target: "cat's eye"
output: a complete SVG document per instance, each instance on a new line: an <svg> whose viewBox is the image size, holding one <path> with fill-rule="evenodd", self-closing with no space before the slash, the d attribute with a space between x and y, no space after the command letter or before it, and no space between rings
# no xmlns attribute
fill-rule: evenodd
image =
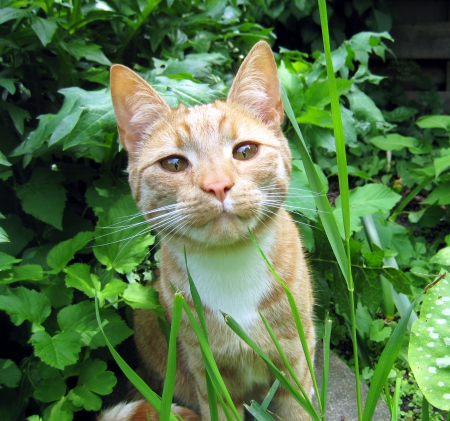
<svg viewBox="0 0 450 421"><path fill-rule="evenodd" d="M257 154L258 150L258 145L257 145L253 143L244 143L246 144L241 144L235 147L233 151L233 158L237 160L248 160L252 158Z"/></svg>
<svg viewBox="0 0 450 421"><path fill-rule="evenodd" d="M179 172L184 170L188 167L188 163L187 159L184 158L179 156L170 156L166 158L165 158L160 161L162 168L168 171L173 172Z"/></svg>

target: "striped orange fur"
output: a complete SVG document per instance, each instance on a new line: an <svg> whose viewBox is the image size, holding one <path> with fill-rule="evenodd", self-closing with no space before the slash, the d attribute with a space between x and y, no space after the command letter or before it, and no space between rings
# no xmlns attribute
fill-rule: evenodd
<svg viewBox="0 0 450 421"><path fill-rule="evenodd" d="M225 325L222 312L231 315L266 353L279 368L285 371L283 364L259 316L260 311L271 325L305 390L313 389L310 375L284 290L269 271L250 240L247 229L253 232L261 248L291 290L302 318L310 353L314 355L315 335L312 321L313 297L309 272L296 225L282 206L288 191L291 169L291 153L280 127L284 117L276 65L268 43L259 42L251 50L241 66L226 100L187 108L181 105L172 110L157 92L132 70L120 65L113 66L111 72L111 91L121 141L129 156L129 182L137 205L159 236L161 249L160 276L155 285L167 319L171 320L174 293L171 284L184 293L188 303L192 305L184 258L184 249L187 254L188 266L203 303L211 349L232 398L242 417L244 413L243 403L262 399L275 379L260 358ZM197 339L187 319L184 315L180 327L175 392L176 411L186 420L210 420L203 362ZM141 375L157 391L161 391L167 362L167 344L160 330L156 314L148 310L135 310L134 315L135 341L142 360ZM125 421L158 420L155 411L135 392L130 397L132 403L111 409L100 416L101 421ZM303 421L310 418L284 389L280 388L273 399L272 411L285 421ZM219 421L227 419L219 409Z"/></svg>

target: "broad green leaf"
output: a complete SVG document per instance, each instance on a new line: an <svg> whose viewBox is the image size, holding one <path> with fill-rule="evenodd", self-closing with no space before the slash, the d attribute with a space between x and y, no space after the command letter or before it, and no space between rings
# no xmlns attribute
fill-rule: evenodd
<svg viewBox="0 0 450 421"><path fill-rule="evenodd" d="M85 194L86 200L88 204L93 210L97 217L99 217L112 207L120 198L130 193L130 187L125 183L120 183L114 184L110 178L102 177L101 179L94 181L94 183L88 187Z"/></svg>
<svg viewBox="0 0 450 421"><path fill-rule="evenodd" d="M51 42L54 35L58 27L57 23L51 18L44 19L36 16L32 16L31 23L31 27L36 34L39 38L41 42L44 47Z"/></svg>
<svg viewBox="0 0 450 421"><path fill-rule="evenodd" d="M151 286L145 286L138 283L130 283L127 287L123 293L123 297L124 301L134 309L139 308L154 309L161 309L158 299L158 294L156 290Z"/></svg>
<svg viewBox="0 0 450 421"><path fill-rule="evenodd" d="M83 385L93 392L102 395L107 395L111 393L117 382L117 380L113 372L107 370L107 366L105 362L97 359L92 361L88 359L83 362L78 380L78 384Z"/></svg>
<svg viewBox="0 0 450 421"><path fill-rule="evenodd" d="M417 109L412 107L400 106L391 111L384 111L383 109L383 114L387 121L395 123L403 122L403 121L407 120L412 117L418 113Z"/></svg>
<svg viewBox="0 0 450 421"><path fill-rule="evenodd" d="M13 165L7 160L7 159L5 155L0 151L0 165L9 166Z"/></svg>
<svg viewBox="0 0 450 421"><path fill-rule="evenodd" d="M12 360L0 359L0 384L10 388L14 388L18 386L20 380L22 375L21 372L17 366Z"/></svg>
<svg viewBox="0 0 450 421"><path fill-rule="evenodd" d="M292 73L286 68L283 60L278 68L278 73L280 80L284 87L288 96L289 100L296 115L299 115L303 107L304 101L304 97L301 93L303 92L304 86L298 75Z"/></svg>
<svg viewBox="0 0 450 421"><path fill-rule="evenodd" d="M61 43L62 46L72 55L78 60L82 58L86 58L86 59L106 66L110 66L112 64L108 58L104 54L101 49L102 47L98 45L91 42L87 43L83 40L76 40L68 43Z"/></svg>
<svg viewBox="0 0 450 421"><path fill-rule="evenodd" d="M94 349L105 345L104 338L101 333L96 320L93 302L85 301L80 303L66 307L59 311L57 318L60 328L64 331L75 332L81 336L81 343ZM100 313L103 319L106 323L104 329L114 346L120 343L125 339L130 336L133 332L115 311L108 309L101 309Z"/></svg>
<svg viewBox="0 0 450 421"><path fill-rule="evenodd" d="M73 411L66 396L61 399L48 407L44 410L43 417L45 421L73 421Z"/></svg>
<svg viewBox="0 0 450 421"><path fill-rule="evenodd" d="M369 184L364 186L356 188L350 192L350 200L351 214L350 227L351 231L359 231L361 227L360 217L370 215L381 211L385 213L390 211L399 200L402 197L389 188L380 184ZM340 197L338 197L336 201L336 209L332 212L334 214L342 236L343 234L342 212L341 208Z"/></svg>
<svg viewBox="0 0 450 421"><path fill-rule="evenodd" d="M441 249L430 259L430 263L433 263L445 266L450 266L450 247L445 247Z"/></svg>
<svg viewBox="0 0 450 421"><path fill-rule="evenodd" d="M16 8L2 7L2 12L0 15L0 24L2 24L10 20L26 18L32 15L30 12L25 10Z"/></svg>
<svg viewBox="0 0 450 421"><path fill-rule="evenodd" d="M115 203L106 214L99 219L96 229L96 238L94 252L98 260L107 267L108 270L113 269L120 273L125 273L130 271L140 263L149 252L148 247L154 243L154 237L149 233L150 227L139 214L135 204L130 195L127 195Z"/></svg>
<svg viewBox="0 0 450 421"><path fill-rule="evenodd" d="M306 90L305 97L305 104L308 106L312 106L317 108L322 109L331 102L330 91L329 92L328 80L317 80ZM339 96L343 95L349 91L353 84L352 80L341 79L337 78L336 80L336 84L338 95Z"/></svg>
<svg viewBox="0 0 450 421"><path fill-rule="evenodd" d="M64 178L62 174L42 167L37 167L34 171L29 182L25 184L21 185L16 188L17 195L21 202L24 211L30 214L36 218L51 225L62 231L62 218L66 200L66 190L60 185Z"/></svg>
<svg viewBox="0 0 450 421"><path fill-rule="evenodd" d="M16 326L21 325L26 320L37 325L39 325L43 323L51 313L51 308L49 300L44 294L21 286L13 289L8 288L5 294L0 296L0 309L6 311L10 316L12 321Z"/></svg>
<svg viewBox="0 0 450 421"><path fill-rule="evenodd" d="M6 232L1 226L0 229L0 243L5 243L10 242L10 241Z"/></svg>
<svg viewBox="0 0 450 421"><path fill-rule="evenodd" d="M420 149L418 149L419 143L416 138L403 136L399 134L395 133L390 133L383 136L377 136L369 139L370 142L378 148L385 151L393 150L396 151L401 150L407 148L413 153L420 153Z"/></svg>
<svg viewBox="0 0 450 421"><path fill-rule="evenodd" d="M435 407L446 411L450 411L450 309L450 277L447 273L444 279L427 291L421 309L419 319L413 324L408 355L408 359L418 385L428 401Z"/></svg>
<svg viewBox="0 0 450 421"><path fill-rule="evenodd" d="M16 129L22 136L24 132L24 121L31 118L30 114L25 110L11 103L4 101L0 102L0 107L7 111L10 117L11 118Z"/></svg>
<svg viewBox="0 0 450 421"><path fill-rule="evenodd" d="M80 263L76 263L64 269L64 271L67 275L66 276L66 285L77 289L85 293L88 297L93 298L95 295L95 291L100 291L101 287L101 283L96 275L90 272L91 268L86 264Z"/></svg>
<svg viewBox="0 0 450 421"><path fill-rule="evenodd" d="M78 359L78 355L82 346L80 333L79 333L72 330L59 333L52 337L46 331L40 331L36 332L31 336L30 341L34 347L36 356L49 365L56 368L61 369L68 365L76 363Z"/></svg>
<svg viewBox="0 0 450 421"><path fill-rule="evenodd" d="M327 128L333 128L333 122L331 112L326 110L323 110L313 106L307 106L306 111L298 117L296 119L298 123L303 124L312 124L320 127Z"/></svg>
<svg viewBox="0 0 450 421"><path fill-rule="evenodd" d="M80 232L73 238L69 240L64 241L52 248L48 254L47 259L47 264L52 268L54 273L60 272L74 256L76 252L80 250L87 245L88 242L93 238L94 234L93 232Z"/></svg>
<svg viewBox="0 0 450 421"><path fill-rule="evenodd" d="M450 204L450 183L446 183L440 185L434 189L422 203L431 205L436 203L439 205L446 205Z"/></svg>
<svg viewBox="0 0 450 421"><path fill-rule="evenodd" d="M444 171L450 167L450 154L446 156L438 157L434 159L435 176L437 179L439 175Z"/></svg>
<svg viewBox="0 0 450 421"><path fill-rule="evenodd" d="M82 407L89 411L97 411L101 408L102 404L102 399L97 395L84 386L77 386L70 391L67 397L74 405L78 407Z"/></svg>
<svg viewBox="0 0 450 421"><path fill-rule="evenodd" d="M34 397L38 400L42 402L51 402L59 400L65 396L67 389L66 383L64 379L60 376L55 378L44 379L39 382L38 386L34 392Z"/></svg>
<svg viewBox="0 0 450 421"><path fill-rule="evenodd" d="M434 115L430 116L424 116L419 118L416 122L417 126L423 129L428 128L438 128L446 130L450 130L450 116L446 115Z"/></svg>
<svg viewBox="0 0 450 421"><path fill-rule="evenodd" d="M388 338L390 337L392 330L392 328L384 323L384 320L378 319L377 319L372 322L370 330L370 340L376 342L383 342Z"/></svg>
<svg viewBox="0 0 450 421"><path fill-rule="evenodd" d="M375 126L381 125L384 127L389 124L385 120L379 108L375 104L371 98L361 91L356 89L354 89L346 94L350 104L350 108L353 113L355 118L363 122L368 122Z"/></svg>
<svg viewBox="0 0 450 421"><path fill-rule="evenodd" d="M12 268L12 267L15 263L19 263L22 259L16 259L15 257L5 253L1 252L0 253L0 271L4 271Z"/></svg>

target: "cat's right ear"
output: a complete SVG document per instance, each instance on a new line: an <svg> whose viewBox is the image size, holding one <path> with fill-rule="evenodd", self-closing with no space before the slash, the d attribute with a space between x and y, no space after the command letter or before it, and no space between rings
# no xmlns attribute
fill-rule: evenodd
<svg viewBox="0 0 450 421"><path fill-rule="evenodd" d="M118 127L119 137L124 148L129 152L135 152L141 143L146 132L161 117L170 112L170 108L161 96L142 78L126 66L116 64L111 67L111 95Z"/></svg>

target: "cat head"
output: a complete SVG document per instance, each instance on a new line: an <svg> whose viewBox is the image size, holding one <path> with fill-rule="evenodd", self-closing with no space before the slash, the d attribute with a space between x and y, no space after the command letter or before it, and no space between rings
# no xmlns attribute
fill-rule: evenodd
<svg viewBox="0 0 450 421"><path fill-rule="evenodd" d="M115 64L111 70L111 93L121 142L129 154L129 182L137 205L155 229L160 231L162 241L185 239L186 244L213 247L229 245L248 240L248 227L255 232L268 230L287 193L291 168L291 156L287 142L279 128L284 117L276 65L269 45L262 41L254 46L240 67L226 100L188 108L181 105L176 109L171 109L160 95L143 79L125 66Z"/></svg>

